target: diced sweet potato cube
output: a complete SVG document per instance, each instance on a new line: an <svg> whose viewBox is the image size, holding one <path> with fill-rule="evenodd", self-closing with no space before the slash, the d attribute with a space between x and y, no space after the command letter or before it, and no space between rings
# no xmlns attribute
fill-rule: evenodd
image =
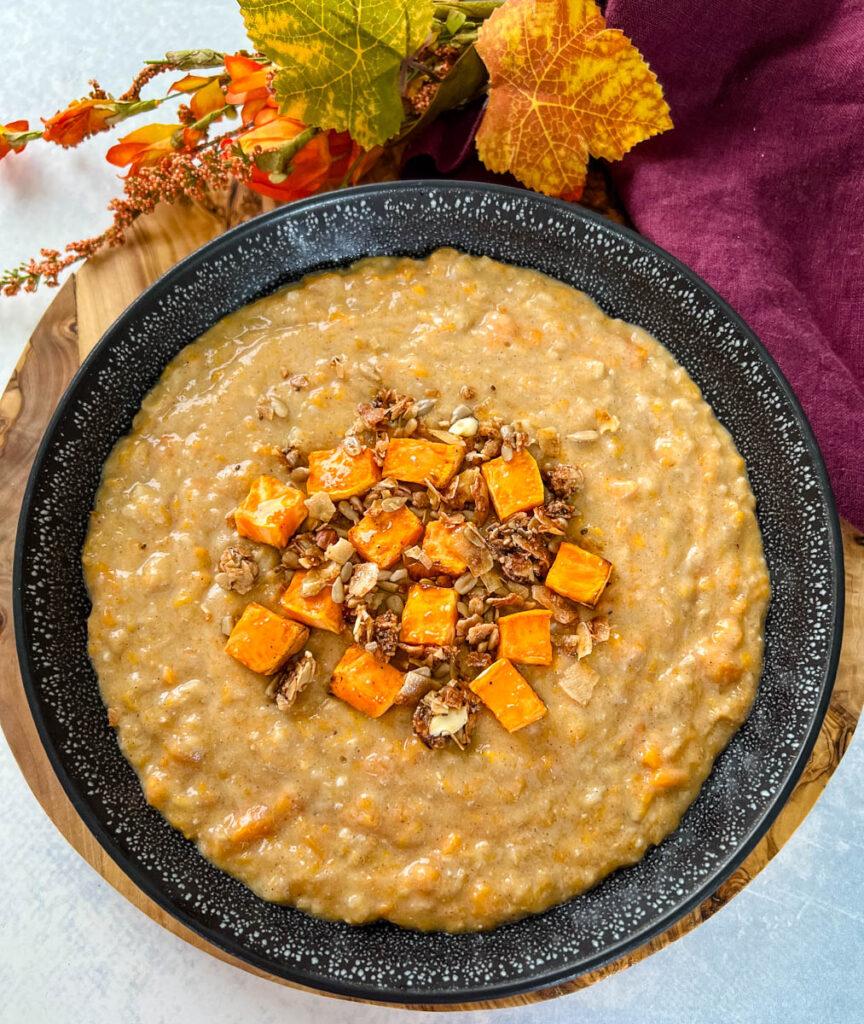
<svg viewBox="0 0 864 1024"><path fill-rule="evenodd" d="M253 483L247 496L233 513L238 535L282 549L307 516L303 493L271 476L260 476Z"/></svg>
<svg viewBox="0 0 864 1024"><path fill-rule="evenodd" d="M542 609L515 613L500 618L498 624L500 637L498 651L499 658L522 663L538 665L550 665L552 661L552 650L550 624L552 616L552 611Z"/></svg>
<svg viewBox="0 0 864 1024"><path fill-rule="evenodd" d="M334 670L330 685L331 692L357 709L371 717L376 718L383 714L393 703L404 683L404 675L392 666L377 659L374 655L357 645L352 645L347 649Z"/></svg>
<svg viewBox="0 0 864 1024"><path fill-rule="evenodd" d="M508 660L500 658L487 668L470 683L470 688L492 712L504 728L510 732L514 732L527 726L541 718L546 712L546 706L524 678Z"/></svg>
<svg viewBox="0 0 864 1024"><path fill-rule="evenodd" d="M453 644L455 636L458 596L454 589L420 584L411 587L402 615L400 637L402 643L415 644L431 644L445 646Z"/></svg>
<svg viewBox="0 0 864 1024"><path fill-rule="evenodd" d="M362 449L359 454L353 455L343 448L337 448L332 450L311 452L309 456L309 476L307 480L307 490L309 495L323 491L335 502L357 495L363 495L381 479L381 473L371 450L367 448Z"/></svg>
<svg viewBox="0 0 864 1024"><path fill-rule="evenodd" d="M268 675L275 673L289 657L301 649L309 638L309 631L306 626L275 613L255 602L250 602L229 636L225 649L227 653L253 671Z"/></svg>
<svg viewBox="0 0 864 1024"><path fill-rule="evenodd" d="M572 543L562 542L552 566L547 574L545 585L557 593L578 603L591 607L595 607L610 577L613 567L611 563L599 556L587 551Z"/></svg>
<svg viewBox="0 0 864 1024"><path fill-rule="evenodd" d="M388 569L396 563L405 549L417 543L423 535L424 526L417 516L406 507L402 506L394 511L369 512L355 525L349 531L349 540L365 559L374 562L382 569Z"/></svg>
<svg viewBox="0 0 864 1024"><path fill-rule="evenodd" d="M483 464L481 468L496 512L502 521L517 512L529 510L543 503L544 497L543 484L538 465L530 453L524 449L515 453L508 462L502 457L497 458Z"/></svg>
<svg viewBox="0 0 864 1024"><path fill-rule="evenodd" d="M455 474L464 456L465 448L463 444L449 444L409 438L392 438L389 444L382 469L383 475L400 481L421 484L428 478L437 489L446 486Z"/></svg>
<svg viewBox="0 0 864 1024"><path fill-rule="evenodd" d="M344 627L342 611L342 606L332 600L331 586L326 586L314 596L304 596L301 591L302 581L306 575L306 571L297 571L280 599L280 605L286 614L309 626L333 632L337 634L341 633Z"/></svg>
<svg viewBox="0 0 864 1024"><path fill-rule="evenodd" d="M440 520L433 520L427 524L423 542L423 551L432 561L431 571L434 575L445 574L452 576L459 576L467 570L467 564L458 552L454 544L453 538L462 527L448 524Z"/></svg>

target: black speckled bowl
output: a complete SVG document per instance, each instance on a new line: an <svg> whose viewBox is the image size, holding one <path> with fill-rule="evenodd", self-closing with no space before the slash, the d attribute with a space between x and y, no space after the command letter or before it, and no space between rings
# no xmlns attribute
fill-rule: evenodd
<svg viewBox="0 0 864 1024"><path fill-rule="evenodd" d="M79 813L114 860L158 904L204 938L255 966L315 989L373 1000L440 1003L501 997L564 981L618 957L659 933L710 895L754 847L789 795L809 755L829 700L840 646L843 598L842 551L836 514L822 459L800 406L773 361L738 316L690 270L636 234L577 207L509 188L457 183L404 182L358 188L289 205L230 231L184 260L147 290L111 327L74 379L54 415L38 453L23 504L14 565L15 625L23 680L39 733L60 780ZM639 324L664 343L693 376L747 461L774 591L767 622L764 672L753 712L725 751L677 831L631 868L618 871L588 893L543 913L483 934L418 933L385 924L357 927L318 920L291 908L269 904L205 859L146 802L108 724L86 647L88 606L79 555L104 460L172 356L227 313L310 272L376 254L424 255L443 245L532 267L588 292L608 314Z"/></svg>

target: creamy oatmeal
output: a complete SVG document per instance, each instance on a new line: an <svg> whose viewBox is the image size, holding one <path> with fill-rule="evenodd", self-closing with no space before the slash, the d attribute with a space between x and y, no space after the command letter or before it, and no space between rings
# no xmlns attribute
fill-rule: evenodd
<svg viewBox="0 0 864 1024"><path fill-rule="evenodd" d="M760 672L768 580L744 462L683 368L645 331L606 317L585 295L537 273L442 249L424 261L376 259L308 279L225 318L173 360L107 461L83 557L91 596L90 650L111 722L149 800L212 861L267 898L350 923L384 918L417 929L477 930L548 907L588 888L618 866L634 863L673 829L752 704ZM364 519L364 492L341 498L338 460L347 452L390 516L385 529ZM466 567L447 539L479 516L495 564ZM243 524L271 500L282 516L262 544ZM435 486L407 482L397 465L418 465ZM527 523L528 554L514 542L513 522Z"/></svg>

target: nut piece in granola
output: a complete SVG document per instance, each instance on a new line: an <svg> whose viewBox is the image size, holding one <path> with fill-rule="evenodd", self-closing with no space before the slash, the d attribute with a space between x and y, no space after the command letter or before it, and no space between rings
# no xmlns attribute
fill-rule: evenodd
<svg viewBox="0 0 864 1024"><path fill-rule="evenodd" d="M546 472L546 479L550 489L557 498L567 499L577 492L584 480L584 475L578 467L563 463L555 466Z"/></svg>
<svg viewBox="0 0 864 1024"><path fill-rule="evenodd" d="M396 653L399 641L400 619L391 609L377 616L374 620L373 631L373 642L378 646L374 652L381 661L389 661Z"/></svg>
<svg viewBox="0 0 864 1024"><path fill-rule="evenodd" d="M415 733L429 749L440 749L451 739L461 750L469 745L475 725L480 703L461 683L449 683L439 690L427 693L419 702L413 715L413 728Z"/></svg>
<svg viewBox="0 0 864 1024"><path fill-rule="evenodd" d="M311 652L307 650L295 661L287 666L276 678L276 684L274 695L277 707L282 710L287 710L291 708L299 695L315 677L317 670L317 662Z"/></svg>
<svg viewBox="0 0 864 1024"><path fill-rule="evenodd" d="M541 529L532 516L518 512L505 523L494 523L487 529L487 541L492 553L499 561L503 575L509 580L519 583L531 584L544 577L552 562L552 553Z"/></svg>
<svg viewBox="0 0 864 1024"><path fill-rule="evenodd" d="M243 547L231 545L224 550L219 562L215 581L219 586L228 591L233 591L242 595L247 593L254 588L259 572L258 565L252 553Z"/></svg>

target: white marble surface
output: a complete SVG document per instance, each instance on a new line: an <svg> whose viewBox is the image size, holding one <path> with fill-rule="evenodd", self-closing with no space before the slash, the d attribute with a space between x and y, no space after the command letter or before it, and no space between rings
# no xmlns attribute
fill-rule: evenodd
<svg viewBox="0 0 864 1024"><path fill-rule="evenodd" d="M556 1024L563 1021L722 1022L864 1021L864 986L859 969L864 951L864 738L858 736L812 814L766 870L714 918L660 954L588 990L529 1008L455 1015L447 1019ZM356 1005L291 991L245 974L187 946L138 912L94 873L63 840L31 795L5 743L0 740L0 791L3 807L0 844L0 1022L189 1022L313 1022L320 1019L357 1024L382 1020L417 1020L430 1015ZM143 58L160 56L166 49L203 45L225 48L243 45L243 26L233 0L150 0L137 6L100 0L5 0L0 5L0 36L5 42L0 92L0 121L51 114L68 99L87 92L86 79L96 74L108 89L123 90ZM107 135L71 152L38 146L0 163L0 264L5 268L39 249L96 232L108 220L103 206L118 190L114 170L103 161ZM0 382L5 380L39 316L55 293L0 300Z"/></svg>

